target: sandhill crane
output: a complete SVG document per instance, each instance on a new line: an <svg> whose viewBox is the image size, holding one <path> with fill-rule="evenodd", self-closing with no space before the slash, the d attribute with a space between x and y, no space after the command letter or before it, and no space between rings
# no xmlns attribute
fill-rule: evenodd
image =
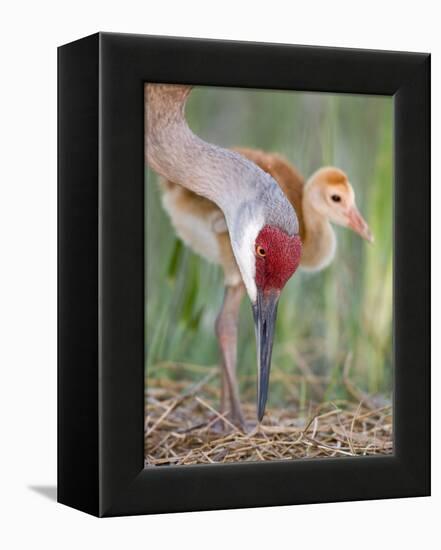
<svg viewBox="0 0 441 550"><path fill-rule="evenodd" d="M203 141L192 132L186 123L184 109L191 87L179 85L145 84L145 154L148 164L161 176L196 194L196 202L205 199L215 204L219 212L206 223L195 224L196 217L188 221L198 244L197 251L219 261L221 257L220 249L216 251L217 233L213 232L217 222L228 231L232 262L237 268L235 289L239 288L242 281L251 301L256 331L258 372L257 413L259 421L263 418L267 398L273 338L279 297L282 289L299 265L301 253L301 243L296 212L273 177L242 155ZM244 420L241 412L236 374L235 343L235 322L229 322L230 315L234 320L238 292L234 290L226 293L223 309L217 325L217 332L223 360L223 379L228 388L233 418L243 425Z"/></svg>
<svg viewBox="0 0 441 550"><path fill-rule="evenodd" d="M345 173L336 167L323 167L316 171L306 182L294 166L278 154L237 147L235 151L252 161L274 178L297 212L300 234L303 244L300 266L305 270L315 272L322 270L330 264L335 256L336 238L331 222L351 229L370 242L373 238L368 226L358 210L353 189ZM199 255L222 266L224 272L225 292L223 304L216 323L216 331L222 356L221 412L225 413L228 405L231 409L233 421L243 424L238 397L236 374L236 351L239 308L244 292L240 271L237 266L231 246L229 234L223 214L214 203L169 180L165 180L161 182L163 204L179 237ZM226 365L235 390L230 394ZM257 249L257 254L265 254L265 250Z"/></svg>

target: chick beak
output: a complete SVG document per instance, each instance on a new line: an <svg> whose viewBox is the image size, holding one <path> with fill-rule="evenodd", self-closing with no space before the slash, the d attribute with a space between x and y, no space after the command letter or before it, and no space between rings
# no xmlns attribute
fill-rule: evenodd
<svg viewBox="0 0 441 550"><path fill-rule="evenodd" d="M348 217L348 227L358 234L363 238L371 243L375 240L369 228L367 223L362 216L355 205L349 210Z"/></svg>
<svg viewBox="0 0 441 550"><path fill-rule="evenodd" d="M268 393L271 359L274 331L277 314L277 309L280 291L272 289L268 291L258 290L256 303L252 305L255 325L257 349L258 372L257 416L260 423L264 415Z"/></svg>

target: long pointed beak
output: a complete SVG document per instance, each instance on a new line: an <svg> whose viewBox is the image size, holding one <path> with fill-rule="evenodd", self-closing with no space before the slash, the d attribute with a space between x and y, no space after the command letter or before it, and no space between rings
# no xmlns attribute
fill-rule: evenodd
<svg viewBox="0 0 441 550"><path fill-rule="evenodd" d="M272 350L274 331L277 314L277 309L280 292L276 290L271 290L266 292L258 290L257 298L256 302L253 306L253 311L255 326L257 348L258 370L258 384L257 407L258 420L261 421L264 416L268 393L270 371Z"/></svg>
<svg viewBox="0 0 441 550"><path fill-rule="evenodd" d="M367 223L362 216L355 205L349 210L348 216L348 227L358 234L363 238L371 243L375 240L371 232Z"/></svg>

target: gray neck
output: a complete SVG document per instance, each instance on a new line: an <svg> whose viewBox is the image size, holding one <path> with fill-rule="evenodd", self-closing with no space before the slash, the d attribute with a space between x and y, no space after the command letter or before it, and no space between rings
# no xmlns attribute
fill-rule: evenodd
<svg viewBox="0 0 441 550"><path fill-rule="evenodd" d="M298 230L297 218L292 207L273 178L239 154L203 141L191 131L186 122L184 112L186 101L191 90L190 86L147 84L145 92L146 104L145 115L146 141L146 158L151 167L164 177L189 189L194 192L207 198L217 204L224 212L231 233L232 224L243 223L244 215L256 218L261 217L264 222L281 228L289 234L296 234Z"/></svg>

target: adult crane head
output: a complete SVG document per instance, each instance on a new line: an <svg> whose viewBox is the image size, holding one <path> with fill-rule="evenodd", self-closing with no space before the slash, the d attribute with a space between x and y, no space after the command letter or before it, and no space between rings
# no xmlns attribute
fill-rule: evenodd
<svg viewBox="0 0 441 550"><path fill-rule="evenodd" d="M286 283L299 267L302 246L299 234L299 226L296 213L276 182L271 176L253 165L253 185L243 185L248 194L237 193L222 201L234 254L252 305L256 333L258 376L257 414L259 421L263 418L267 401L272 349L279 297ZM248 171L244 169L244 182L249 176Z"/></svg>

